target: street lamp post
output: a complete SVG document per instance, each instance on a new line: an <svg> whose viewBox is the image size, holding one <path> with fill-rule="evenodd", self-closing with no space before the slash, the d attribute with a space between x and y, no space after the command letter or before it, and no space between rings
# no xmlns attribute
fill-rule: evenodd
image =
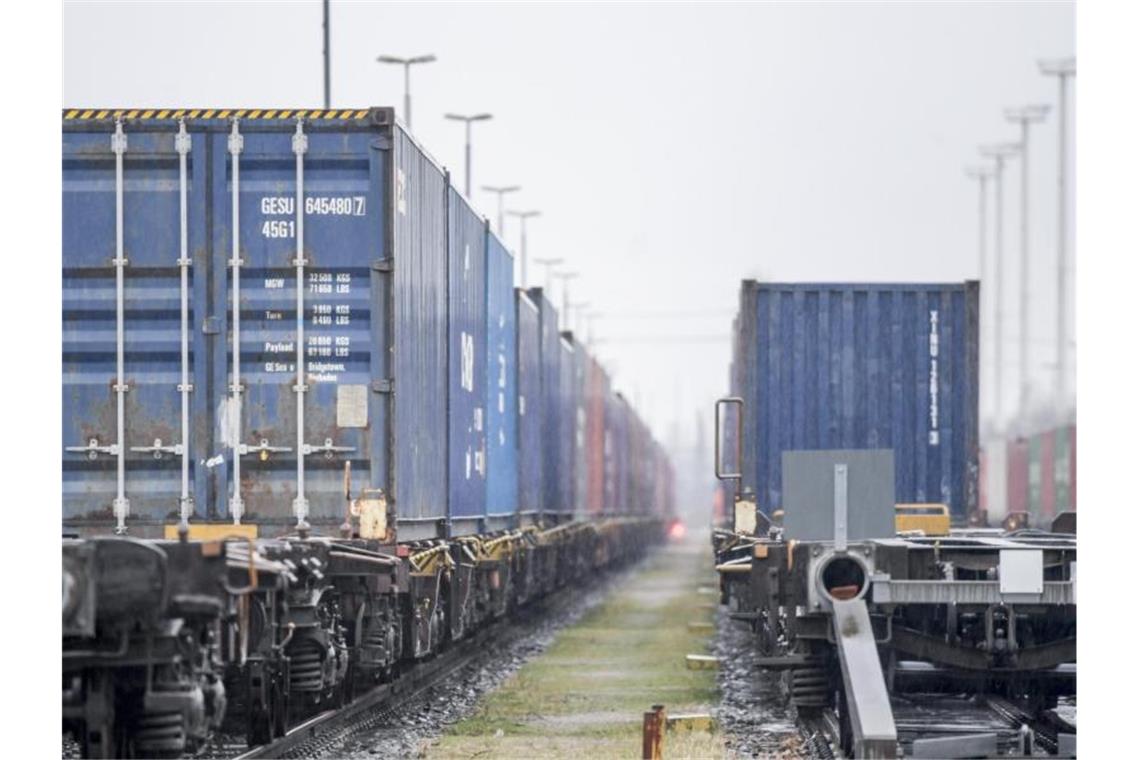
<svg viewBox="0 0 1140 760"><path fill-rule="evenodd" d="M498 210L498 234L501 238L504 234L503 229L504 226L503 221L504 214L503 205L503 196L508 193L519 191L521 187L516 185L510 186L488 186L484 185L481 189L485 191L497 194Z"/></svg>
<svg viewBox="0 0 1140 760"><path fill-rule="evenodd" d="M585 312L590 307L591 303L587 301L570 303L569 306L575 315L572 330L580 336L580 340L585 337L582 334L582 319Z"/></svg>
<svg viewBox="0 0 1140 760"><path fill-rule="evenodd" d="M552 290L551 283L554 267L564 263L564 259L560 257L536 257L534 261L540 266L544 267L543 290L549 294Z"/></svg>
<svg viewBox="0 0 1140 760"><path fill-rule="evenodd" d="M1029 296L1030 292L1029 277L1029 156L1028 152L1029 124L1043 121L1049 110L1048 105L1035 105L1006 109L1005 114L1007 120L1019 124L1021 129L1021 235L1019 319L1020 329L1019 352L1019 375L1020 379L1019 410L1023 415L1027 410L1029 391L1029 361L1028 357L1030 324L1029 313Z"/></svg>
<svg viewBox="0 0 1140 760"><path fill-rule="evenodd" d="M505 214L518 218L520 223L520 252L521 278L520 276L521 287L525 290L527 286L527 280L526 219L539 216L541 212L536 210L520 211L507 210Z"/></svg>
<svg viewBox="0 0 1140 760"><path fill-rule="evenodd" d="M994 176L995 198L995 218L994 335L994 359L995 421L1000 427L1002 416L1002 395L1003 285L1003 260L1002 177L1006 161L1018 154L1021 146L1017 143L999 143L980 147L980 152L983 156L993 159L995 163Z"/></svg>
<svg viewBox="0 0 1140 760"><path fill-rule="evenodd" d="M428 54L409 58L386 55L378 56L376 60L381 63L404 65L404 82L405 86L404 101L404 121L410 131L412 126L410 86L410 67L414 65L434 62L437 58L432 54Z"/></svg>
<svg viewBox="0 0 1140 760"><path fill-rule="evenodd" d="M986 293L987 289L984 283L986 268L986 189L988 181L994 174L993 170L982 167L967 167L966 172L967 177L978 182L979 191L978 200L978 232L979 236L978 263L978 279L982 287L983 299Z"/></svg>
<svg viewBox="0 0 1140 760"><path fill-rule="evenodd" d="M465 197L471 198L471 126L472 122L490 120L493 116L488 113L483 113L472 115L464 115L449 113L444 116L450 120L463 122L465 126Z"/></svg>
<svg viewBox="0 0 1140 760"><path fill-rule="evenodd" d="M1066 391L1067 373L1067 278L1066 274L1067 258L1067 93L1068 78L1075 77L1075 58L1069 58L1039 61L1040 72L1044 75L1057 77L1059 86L1058 115L1059 148L1058 163L1058 206L1057 269L1057 360L1056 393L1058 401L1064 401Z"/></svg>
<svg viewBox="0 0 1140 760"><path fill-rule="evenodd" d="M569 330L570 319L569 318L569 298L568 283L579 276L579 273L571 271L555 273L554 276L562 281L562 312L566 321L566 326Z"/></svg>

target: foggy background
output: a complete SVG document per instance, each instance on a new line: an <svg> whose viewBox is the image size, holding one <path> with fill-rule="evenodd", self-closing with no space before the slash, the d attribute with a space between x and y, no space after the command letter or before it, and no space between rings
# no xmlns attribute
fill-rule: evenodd
<svg viewBox="0 0 1140 760"><path fill-rule="evenodd" d="M1074 9L1070 3L749 5L449 5L332 2L332 107L393 106L403 115L403 68L374 62L377 55L436 54L438 62L412 67L413 133L463 187L463 125L442 119L444 112L492 112L493 121L473 124L473 202L495 224L496 200L479 185L522 185L506 207L542 210L527 226L531 284L544 284L534 257L561 257L580 276L569 284L571 301L591 303L596 353L654 430L685 461L701 436L700 467L710 470L712 403L726 391L730 325L742 277L781 281L958 281L978 278L977 183L963 176L966 165L991 165L977 156L978 143L1017 140L1020 132L1003 118L1003 108L1041 102L1053 107L1045 122L1030 128L1031 378L1038 408L1061 413L1053 394L1056 337L1057 83L1038 73L1036 60L1074 54ZM322 3L312 2L174 3L67 2L64 7L64 106L322 107ZM1005 170L1005 409L1012 415L1017 397L1020 159L1013 159ZM992 407L990 295L983 283L983 418ZM505 241L517 251L518 225L508 218ZM1078 85L1069 85L1070 140ZM993 229L986 243L993 262Z"/></svg>

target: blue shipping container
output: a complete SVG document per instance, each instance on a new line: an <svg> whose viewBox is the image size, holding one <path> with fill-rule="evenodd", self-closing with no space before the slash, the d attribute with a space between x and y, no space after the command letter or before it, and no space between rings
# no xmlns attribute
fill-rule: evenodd
<svg viewBox="0 0 1140 760"><path fill-rule="evenodd" d="M518 488L519 514L523 523L535 522L541 515L543 492L543 439L541 361L541 326L539 309L524 290L516 289L518 406Z"/></svg>
<svg viewBox="0 0 1140 760"><path fill-rule="evenodd" d="M473 212L458 191L451 189L449 196L448 210L449 312L449 397L448 401L449 499L452 535L463 535L480 532L486 505L484 409L486 397L486 247L487 223Z"/></svg>
<svg viewBox="0 0 1140 760"><path fill-rule="evenodd" d="M542 476L541 511L544 518L555 520L567 509L560 501L560 485L558 475L560 468L562 424L562 411L560 393L560 363L562 352L557 312L541 287L530 288L531 299L538 305L540 326L541 423Z"/></svg>
<svg viewBox="0 0 1140 760"><path fill-rule="evenodd" d="M486 316L487 320L486 396L486 511L490 527L499 528L513 525L519 502L517 413L518 409L517 329L513 279L514 259L494 234L487 230Z"/></svg>
<svg viewBox="0 0 1140 760"><path fill-rule="evenodd" d="M767 514L781 507L781 453L786 450L894 448L896 499L901 502L949 504L954 518L962 520L977 507L978 287L974 281L960 284L779 284L743 282L734 359L734 392L744 399L744 431L742 445L742 487L755 492L759 507Z"/></svg>
<svg viewBox="0 0 1140 760"><path fill-rule="evenodd" d="M330 532L345 518L344 471L351 462L352 487L380 489L394 502L401 539L436 534L447 514L447 177L394 121L390 108L318 114L278 111L225 112L136 112L118 126L108 112L66 116L63 125L63 466L65 523L77 529L106 527L121 517L135 535L154 535L186 509L192 520L232 520L282 526L307 519L318 532Z"/></svg>

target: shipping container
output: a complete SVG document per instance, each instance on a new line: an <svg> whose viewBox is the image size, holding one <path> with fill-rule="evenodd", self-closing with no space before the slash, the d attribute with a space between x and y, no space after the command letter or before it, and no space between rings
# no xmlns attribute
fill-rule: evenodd
<svg viewBox="0 0 1140 760"><path fill-rule="evenodd" d="M985 443L980 453L980 507L987 523L994 526L1001 525L1008 513L1008 478L1009 474L1006 442L995 439Z"/></svg>
<svg viewBox="0 0 1140 760"><path fill-rule="evenodd" d="M541 365L541 328L539 308L523 289L516 289L518 420L518 503L520 519L524 525L532 523L540 519L543 493L542 400Z"/></svg>
<svg viewBox="0 0 1140 760"><path fill-rule="evenodd" d="M542 467L541 513L543 518L549 521L559 521L567 512L561 501L559 473L562 452L561 439L563 425L560 386L560 363L563 350L558 325L558 314L541 287L534 287L529 290L532 299L538 307L540 328L541 426L540 444Z"/></svg>
<svg viewBox="0 0 1140 760"><path fill-rule="evenodd" d="M486 249L487 225L470 207L458 191L450 189L448 208L448 264L449 388L448 392L449 508L452 535L480 533L486 509L484 408L486 396Z"/></svg>
<svg viewBox="0 0 1140 760"><path fill-rule="evenodd" d="M361 494L387 502L399 540L456 535L547 518L647 509L658 466L651 439L592 358L558 328L558 314L538 287L528 294L512 289L512 258L434 160L396 123L391 108L350 110L67 111L63 123L63 300L62 469L65 530L101 533L120 524L136 536L158 536L178 521L254 524L266 536L308 525L316 535L335 535Z"/></svg>
<svg viewBox="0 0 1140 760"><path fill-rule="evenodd" d="M1029 507L1029 448L1028 443L1023 437L1007 442L1007 512L1012 513L1020 513L1027 512Z"/></svg>
<svg viewBox="0 0 1140 760"><path fill-rule="evenodd" d="M517 416L518 412L517 344L516 315L513 282L514 259L494 234L487 231L486 314L487 318L486 401L486 507L488 527L494 529L509 527L515 524L519 500Z"/></svg>
<svg viewBox="0 0 1140 760"><path fill-rule="evenodd" d="M733 389L743 400L744 430L740 463L742 475L741 487L754 493L759 507L769 514L782 506L781 453L789 450L893 448L895 461L895 498L900 502L948 504L956 522L977 510L978 284L779 284L744 281L736 324ZM721 436L731 440L728 425Z"/></svg>
<svg viewBox="0 0 1140 760"><path fill-rule="evenodd" d="M99 531L121 519L134 535L157 535L185 509L193 521L241 519L275 532L306 520L318 533L330 531L345 519L345 467L354 493L377 488L394 504L401 539L438 534L447 515L447 293L448 181L438 165L395 123L391 109L325 112L138 111L117 124L110 112L68 112L63 121L63 440L64 522L70 529Z"/></svg>
<svg viewBox="0 0 1140 760"><path fill-rule="evenodd" d="M607 475L606 468L606 401L610 394L610 383L605 371L595 358L590 357L588 361L587 374L588 397L586 410L587 512L595 516L605 514L607 505L606 494Z"/></svg>
<svg viewBox="0 0 1140 760"><path fill-rule="evenodd" d="M590 392L590 371L592 360L585 346L581 342L575 341L574 379L573 384L575 396L574 411L574 510L576 519L588 519L590 512L589 504L590 474L591 455L588 448Z"/></svg>
<svg viewBox="0 0 1140 760"><path fill-rule="evenodd" d="M623 515L628 513L627 489L629 428L628 405L620 393L610 393L605 400L605 487L604 512L608 515Z"/></svg>
<svg viewBox="0 0 1140 760"><path fill-rule="evenodd" d="M555 443L558 454L558 466L557 470L558 488L556 507L563 519L569 520L576 515L575 492L576 435L577 397L576 387L577 347L570 332L561 332L560 337L559 382L559 433Z"/></svg>

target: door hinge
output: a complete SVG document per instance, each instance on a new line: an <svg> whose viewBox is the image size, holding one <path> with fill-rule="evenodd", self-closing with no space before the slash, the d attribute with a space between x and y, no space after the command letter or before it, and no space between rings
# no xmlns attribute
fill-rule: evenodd
<svg viewBox="0 0 1140 760"><path fill-rule="evenodd" d="M371 265L372 270L383 273L389 273L393 271L393 260L390 256L389 258L378 259L373 261Z"/></svg>
<svg viewBox="0 0 1140 760"><path fill-rule="evenodd" d="M219 317L214 316L207 317L203 320L202 329L203 333L207 335L214 335L219 334L221 329Z"/></svg>
<svg viewBox="0 0 1140 760"><path fill-rule="evenodd" d="M394 380L389 378L384 379L376 379L371 382L371 391L378 393L392 393L394 390Z"/></svg>

